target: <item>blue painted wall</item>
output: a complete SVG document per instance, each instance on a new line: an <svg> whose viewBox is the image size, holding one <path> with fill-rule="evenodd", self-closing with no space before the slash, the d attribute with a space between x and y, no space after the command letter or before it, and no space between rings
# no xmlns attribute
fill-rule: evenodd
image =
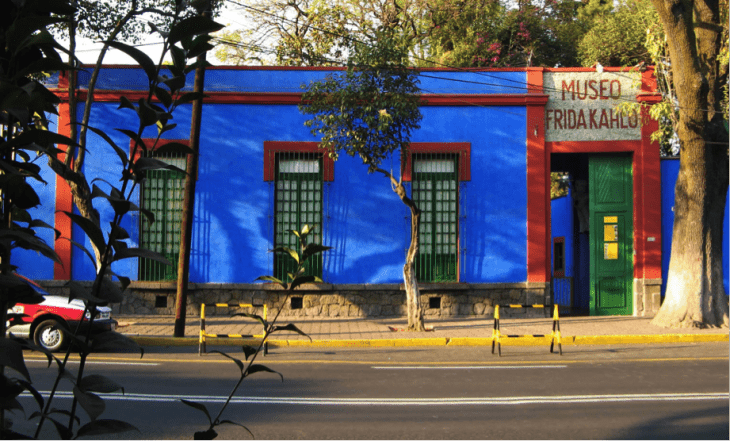
<svg viewBox="0 0 730 441"><path fill-rule="evenodd" d="M671 253L671 243L673 230L674 214L674 192L679 170L679 159L663 159L661 162L661 191L662 213L662 296L664 296L666 289L666 283ZM724 286L726 293L730 293L729 282L730 268L729 270L730 256L729 244L730 242L729 222L730 218L730 198L726 199L723 240L723 254Z"/></svg>
<svg viewBox="0 0 730 441"><path fill-rule="evenodd" d="M39 182L33 179L28 179L27 182L34 188L40 199L42 205L28 210L33 218L43 221L49 225L54 227L55 219L56 174L46 166L46 158L35 158L35 163L41 166L40 174L45 183ZM16 247L12 252L11 259L12 264L17 266L19 273L29 278L38 280L53 279L54 265L53 261L34 251L24 250ZM45 228L35 228L37 235L51 247L54 247L55 234L53 230ZM49 130L57 130L57 115L48 115L49 123Z"/></svg>
<svg viewBox="0 0 730 441"><path fill-rule="evenodd" d="M256 105L210 104L204 105L191 263L191 282L246 283L272 271L273 258L267 251L273 246L273 185L263 181L263 141L316 141L303 124L305 119L294 105ZM461 184L460 238L461 244L460 280L466 282L524 282L527 278L527 216L525 107L445 107L423 107L422 128L413 134L413 142L471 142L471 181ZM392 191L388 182L381 175L368 175L360 161L343 155L335 164L335 181L325 185L324 243L335 248L325 254L323 278L330 283L399 283L402 278L402 267L409 236L408 210ZM214 90L245 91L299 91L301 82L323 77L324 71L299 71L211 70L206 73L206 83L215 84ZM525 72L498 72L484 76L471 73L428 72L436 78L423 78L424 93L524 93ZM128 109L117 110L117 103L94 104L91 121L108 132L119 146L126 149L130 140L112 128L134 128L137 117ZM87 178L100 178L117 185L120 167L116 154L97 135L91 135L90 154L86 164ZM132 78L130 69L115 69L100 84L100 88L140 89L144 77ZM165 138L187 138L189 134L190 105L175 112L176 130L165 134ZM88 281L95 273L86 255L74 251L73 278ZM134 259L115 263L114 271L136 279L137 265ZM132 236L129 246L136 246L139 236L139 217L134 215L124 224ZM107 203L98 201L102 219L110 219L112 212ZM383 165L397 170L400 162L395 158ZM84 237L79 230L74 230L74 238ZM150 129L144 136L153 137L156 130ZM455 78L467 79L471 82L450 81ZM108 191L108 186L100 181L98 185Z"/></svg>

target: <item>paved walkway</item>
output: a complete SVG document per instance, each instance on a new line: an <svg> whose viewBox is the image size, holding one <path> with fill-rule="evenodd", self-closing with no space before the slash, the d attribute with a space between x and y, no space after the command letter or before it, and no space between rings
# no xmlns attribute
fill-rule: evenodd
<svg viewBox="0 0 730 441"><path fill-rule="evenodd" d="M279 325L292 323L310 336L312 340L292 332L280 332L270 336L270 342L276 346L297 345L352 346L460 345L476 345L491 344L494 320L490 318L457 318L442 320L426 320L427 332L405 332L406 318L386 319L325 319L303 318L279 319ZM650 318L628 317L561 317L559 321L563 344L602 344L728 341L728 329L668 329L650 325ZM173 339L174 316L141 316L121 315L116 317L119 323L118 331L136 339L145 344L197 344L200 328L200 318L186 317L185 339ZM540 334L550 336L554 320L547 318L529 319L500 319L500 328L502 335L527 335L527 337L502 340L503 344L544 344L545 338L532 338L528 336ZM233 334L252 335L261 334L261 324L243 317L209 316L206 319L206 333L222 335ZM222 343L224 339L215 339L216 344ZM228 339L232 343L238 344L237 339Z"/></svg>

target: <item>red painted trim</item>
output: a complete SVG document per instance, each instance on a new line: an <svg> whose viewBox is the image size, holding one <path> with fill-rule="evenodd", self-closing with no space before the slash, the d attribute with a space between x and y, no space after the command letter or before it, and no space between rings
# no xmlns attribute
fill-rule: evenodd
<svg viewBox="0 0 730 441"><path fill-rule="evenodd" d="M634 271L635 278L652 279L658 279L662 278L661 263L661 204L659 195L661 194L661 168L658 142L651 142L651 134L658 129L658 123L649 117L647 108L642 108L643 116L645 122L642 126L642 146L636 155L638 159L637 163L640 179L635 179L634 184L635 211L640 212L635 217L635 243L637 255Z"/></svg>
<svg viewBox="0 0 730 441"><path fill-rule="evenodd" d="M421 94L422 106L479 106L494 105L509 106L542 105L546 104L548 100L548 95L529 93L531 94ZM302 92L212 92L208 91L206 95L205 104L272 104L297 105L301 103ZM95 91L95 102L118 102L123 95L134 102L142 98L147 98L148 93L144 91ZM63 101L68 100L68 92L61 90L55 90L56 95ZM79 100L86 100L87 91L78 91ZM156 97L152 101L157 102Z"/></svg>
<svg viewBox="0 0 730 441"><path fill-rule="evenodd" d="M347 67L298 66L210 66L205 70L239 70L262 71L344 71ZM523 72L534 68L509 67L489 68L485 67L471 68L460 68L435 67L431 68L419 68L418 70L424 72L519 72ZM102 69L140 69L138 65L110 64L102 66ZM84 64L80 67L87 69L92 69L96 66L92 64ZM607 70L612 68L604 68Z"/></svg>
<svg viewBox="0 0 730 441"><path fill-rule="evenodd" d="M426 153L451 153L459 155L459 181L470 181L471 161L470 163L471 143L466 142L454 143L411 143L405 161L401 157L402 176L402 180L410 183L412 175L412 155Z"/></svg>
<svg viewBox="0 0 730 441"><path fill-rule="evenodd" d="M156 138L144 138L141 140L145 143L145 148L149 150L155 151L159 149L165 145L173 142L183 144L189 147L190 142L189 139L162 139L158 140L156 145L155 142ZM129 158L132 158L135 145L135 141L130 139ZM134 155L133 162L140 158L142 154L142 150L138 150Z"/></svg>
<svg viewBox="0 0 730 441"><path fill-rule="evenodd" d="M55 228L60 232L60 237L54 241L54 248L60 259L61 263L54 263L54 280L71 280L72 270L72 245L70 241L72 238L72 221L64 212L73 212L73 200L70 187L64 179L56 174L56 186L54 224ZM60 134L70 137L71 133L70 124L70 112L68 103L61 103L59 106L58 121L57 127ZM65 160L66 154L59 153L57 158L61 161ZM59 145L56 147L64 151L69 147L64 145Z"/></svg>
<svg viewBox="0 0 730 441"><path fill-rule="evenodd" d="M550 168L550 147L545 141L545 104L527 105L526 129L527 147L527 276L528 282L548 282L550 278L551 267L550 202L549 182ZM543 87L543 74L546 69L535 69L528 71L527 77L530 91L541 94Z"/></svg>
<svg viewBox="0 0 730 441"><path fill-rule="evenodd" d="M319 142L278 141L264 141L264 182L274 181L276 153L317 153L323 155L323 181L328 182L334 181L334 162L324 150L319 148Z"/></svg>
<svg viewBox="0 0 730 441"><path fill-rule="evenodd" d="M550 149L552 153L601 153L624 152L633 152L642 149L642 140L632 141L622 141L567 141L547 142L546 144Z"/></svg>
<svg viewBox="0 0 730 441"><path fill-rule="evenodd" d="M190 139L163 139L157 140L157 144L155 144L156 138L143 138L142 140L144 143L146 149L154 151L159 149L165 145L174 142L190 146ZM127 156L131 159L133 155L132 163L141 157L143 150L139 149L134 153L135 141L130 139L129 155ZM196 175L195 180L198 181L198 170L196 170Z"/></svg>

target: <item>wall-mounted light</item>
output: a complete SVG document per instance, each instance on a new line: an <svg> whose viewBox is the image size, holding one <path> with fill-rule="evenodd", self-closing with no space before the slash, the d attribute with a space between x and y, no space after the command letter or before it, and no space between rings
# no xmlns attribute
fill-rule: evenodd
<svg viewBox="0 0 730 441"><path fill-rule="evenodd" d="M595 68L597 73L603 73L604 68L603 67L599 62L597 62Z"/></svg>

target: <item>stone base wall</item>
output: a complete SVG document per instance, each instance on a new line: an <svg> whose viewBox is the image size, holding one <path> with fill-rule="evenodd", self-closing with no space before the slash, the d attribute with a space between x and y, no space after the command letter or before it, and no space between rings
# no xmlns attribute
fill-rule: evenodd
<svg viewBox="0 0 730 441"><path fill-rule="evenodd" d="M308 284L300 287L288 298L286 292L276 285L266 284L190 284L186 312L188 317L200 317L200 303L240 303L253 304L255 313L262 314L264 303L271 318L281 310L281 317L336 318L394 318L406 316L406 294L401 284L355 285ZM549 284L540 283L493 284L424 284L419 286L425 318L474 317L493 317L495 305L522 304L546 304L549 300ZM123 303L112 305L113 314L136 315L174 315L176 292L174 282L133 282L126 291ZM536 309L532 308L510 309L505 308L500 311L501 318L520 317L548 317L553 312L548 308ZM42 284L51 292L68 295L68 289L59 281L49 281ZM206 315L228 315L231 311L227 308L206 307Z"/></svg>
<svg viewBox="0 0 730 441"><path fill-rule="evenodd" d="M652 317L656 315L661 305L661 291L662 279L634 279L634 316Z"/></svg>

